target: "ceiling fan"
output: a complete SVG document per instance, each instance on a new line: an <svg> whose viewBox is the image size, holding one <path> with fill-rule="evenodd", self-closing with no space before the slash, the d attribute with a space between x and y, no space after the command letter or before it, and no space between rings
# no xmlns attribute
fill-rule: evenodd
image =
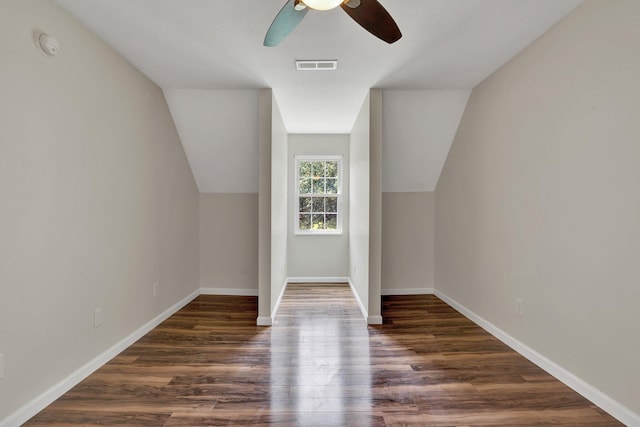
<svg viewBox="0 0 640 427"><path fill-rule="evenodd" d="M390 44L400 39L402 35L395 21L382 5L376 0L288 0L274 19L264 39L264 46L276 46L292 32L310 9L323 11L332 9L339 6L354 20L365 29L375 36Z"/></svg>

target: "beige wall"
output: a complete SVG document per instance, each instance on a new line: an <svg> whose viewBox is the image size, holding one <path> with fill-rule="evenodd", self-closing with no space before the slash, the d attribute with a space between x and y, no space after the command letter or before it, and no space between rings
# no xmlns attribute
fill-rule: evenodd
<svg viewBox="0 0 640 427"><path fill-rule="evenodd" d="M640 43L640 2L633 0L588 1L479 86L473 92L438 185L436 195L436 288L636 413L640 413L640 341L638 337L640 290L640 119ZM524 299L524 317L515 313L515 298Z"/></svg>
<svg viewBox="0 0 640 427"><path fill-rule="evenodd" d="M369 191L369 281L368 324L382 324L381 307L381 278L382 218L382 136L383 94L381 89L371 89L369 96L370 107L369 112Z"/></svg>
<svg viewBox="0 0 640 427"><path fill-rule="evenodd" d="M223 293L229 291L234 290L240 293L257 293L258 289L258 194L230 193L200 193L200 286L204 288L214 288Z"/></svg>
<svg viewBox="0 0 640 427"><path fill-rule="evenodd" d="M381 282L382 294L426 292L434 290L434 236L435 192L391 192L393 193L382 193L382 277Z"/></svg>
<svg viewBox="0 0 640 427"><path fill-rule="evenodd" d="M259 215L258 222L258 285L259 291L258 308L259 309L257 324L271 325L272 303L272 269L271 251L272 245L271 240L272 236L271 231L271 205L272 132L272 118L273 96L271 89L260 90L259 99L259 181L258 209Z"/></svg>
<svg viewBox="0 0 640 427"><path fill-rule="evenodd" d="M4 378L0 379L0 420L14 412L198 288L198 192L161 90L49 0L3 0L0 4L0 208L0 353L4 354ZM52 58L43 56L34 45L33 32L39 28L53 34L61 44L61 54ZM104 325L94 330L93 314L95 309L102 308ZM159 282L159 295L153 298L152 285Z"/></svg>

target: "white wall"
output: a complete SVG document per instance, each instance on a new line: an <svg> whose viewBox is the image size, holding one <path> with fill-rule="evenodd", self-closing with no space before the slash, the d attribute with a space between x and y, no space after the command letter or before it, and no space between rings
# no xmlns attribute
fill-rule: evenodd
<svg viewBox="0 0 640 427"><path fill-rule="evenodd" d="M258 194L226 193L199 193L199 255L200 287L212 293L257 295L258 291Z"/></svg>
<svg viewBox="0 0 640 427"><path fill-rule="evenodd" d="M436 191L436 285L437 289L637 414L632 425L640 425L640 341L638 337L640 289L640 195L638 184L640 180L640 56L638 52L640 36L640 2L635 0L587 1L554 28L474 89ZM524 317L515 313L515 298L524 300Z"/></svg>
<svg viewBox="0 0 640 427"><path fill-rule="evenodd" d="M382 165L382 90L372 89L366 98L350 135L350 181L349 216L350 237L349 241L350 281L361 309L369 324L382 324L381 309L381 265L382 213L381 173Z"/></svg>
<svg viewBox="0 0 640 427"><path fill-rule="evenodd" d="M434 192L436 187L441 171L454 138L471 91L467 90L384 90L383 118L382 171L382 192Z"/></svg>
<svg viewBox="0 0 640 427"><path fill-rule="evenodd" d="M223 90L169 89L164 92L199 189L200 193L258 193L258 104L259 90Z"/></svg>
<svg viewBox="0 0 640 427"><path fill-rule="evenodd" d="M286 282L288 263L287 255L288 203L287 193L288 185L288 137L276 99L272 95L272 124L271 189L271 303L272 317Z"/></svg>
<svg viewBox="0 0 640 427"><path fill-rule="evenodd" d="M369 296L369 209L370 199L369 192L370 154L369 150L370 128L370 95L367 95L350 135L350 169L349 228L350 232L349 245L350 280L364 316L368 316Z"/></svg>
<svg viewBox="0 0 640 427"><path fill-rule="evenodd" d="M0 198L0 351L4 356L4 378L0 379L0 421L27 404L198 288L198 191L161 90L52 2L44 0L3 0L0 6ZM46 58L35 48L33 31L44 30L55 36L62 46L60 55ZM94 330L94 309L103 309L103 325ZM159 283L159 296L153 297L152 284Z"/></svg>
<svg viewBox="0 0 640 427"><path fill-rule="evenodd" d="M349 277L349 217L348 212L349 202L349 135L327 134L323 135L303 134L289 135L289 148L288 163L289 173L288 182L289 202L287 214L288 218L288 277L294 281L298 279L326 280ZM341 235L295 235L294 224L296 216L295 177L295 155L343 155L342 169L343 209L343 231Z"/></svg>

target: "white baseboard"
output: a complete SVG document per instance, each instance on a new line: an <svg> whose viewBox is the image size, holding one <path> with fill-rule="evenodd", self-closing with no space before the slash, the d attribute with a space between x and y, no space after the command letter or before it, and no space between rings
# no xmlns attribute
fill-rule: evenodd
<svg viewBox="0 0 640 427"><path fill-rule="evenodd" d="M288 283L316 283L320 284L325 283L349 283L349 277L289 277L287 279Z"/></svg>
<svg viewBox="0 0 640 427"><path fill-rule="evenodd" d="M258 296L258 289L250 289L242 288L244 289L231 288L205 287L200 287L200 295L214 295L237 296Z"/></svg>
<svg viewBox="0 0 640 427"><path fill-rule="evenodd" d="M367 316L366 321L367 319L367 324L372 325L379 325L383 324L383 320L382 316L378 315L380 316Z"/></svg>
<svg viewBox="0 0 640 427"><path fill-rule="evenodd" d="M524 344L440 291L434 290L434 294L465 316L494 336L580 394L628 426L640 427L640 415L636 413ZM122 340L19 409L0 421L0 427L17 427L28 420L143 336L201 294L208 294L209 290L221 288L203 288L193 292L170 307ZM368 324L382 324L382 316L369 316L351 281L347 279L354 296L364 318ZM270 326L274 320L270 317L258 317L257 324L263 326ZM280 304L286 285L284 285L274 311L274 316Z"/></svg>
<svg viewBox="0 0 640 427"><path fill-rule="evenodd" d="M348 278L348 283L355 299L359 307L362 314L364 320L368 322L368 318L369 318L367 309L362 302L351 280L349 279Z"/></svg>
<svg viewBox="0 0 640 427"><path fill-rule="evenodd" d="M256 325L259 326L271 326L272 324L272 318L268 316L259 316L256 320Z"/></svg>
<svg viewBox="0 0 640 427"><path fill-rule="evenodd" d="M145 324L104 352L40 395L13 413L3 420L0 420L0 427L10 427L19 426L37 414L46 407L116 356L172 315L190 302L200 294L198 289L182 299Z"/></svg>
<svg viewBox="0 0 640 427"><path fill-rule="evenodd" d="M629 427L640 427L640 415L631 410L554 362L542 355L491 323L440 291L436 289L434 294L456 310L498 339L572 389Z"/></svg>
<svg viewBox="0 0 640 427"><path fill-rule="evenodd" d="M285 281L283 285L280 293L272 311L271 319L271 323L269 324L273 324L275 321L276 316L278 311L283 297L286 290L288 284L288 280L285 279Z"/></svg>
<svg viewBox="0 0 640 427"><path fill-rule="evenodd" d="M427 295L434 294L434 288L413 288L393 289L390 288L381 290L381 295Z"/></svg>

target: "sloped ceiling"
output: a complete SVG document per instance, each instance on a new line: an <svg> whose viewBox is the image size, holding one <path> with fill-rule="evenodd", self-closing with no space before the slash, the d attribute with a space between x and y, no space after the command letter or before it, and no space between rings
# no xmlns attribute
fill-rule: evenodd
<svg viewBox="0 0 640 427"><path fill-rule="evenodd" d="M390 90L452 91L451 98L456 98L458 91L471 89L575 8L581 0L379 0L395 18L404 37L392 46L380 41L358 26L340 8L326 12L310 11L295 31L276 48L262 47L265 32L285 0L55 0L102 38L124 57L164 89L190 161L203 156L211 157L202 165L191 164L201 191L220 188L235 191L231 182L224 183L225 177L233 176L213 157L237 147L241 156L247 139L257 135L257 123L251 123L251 111L228 116L226 120L211 119L216 126L202 126L196 130L193 115L201 116L203 111L221 112L226 106L239 107L247 100L245 91L272 87L289 133L349 133L368 89L374 87ZM403 131L395 135L396 147L436 143L432 148L421 147L420 152L446 157L446 141L455 131L457 124L450 120L434 121L428 138L413 132L425 132L425 126L408 123L406 106L397 95L391 95L384 126ZM333 72L296 72L294 64L295 59L338 59L340 68ZM432 108L430 100L414 101L413 108ZM412 188L415 184L390 182L388 188ZM440 175L436 165L445 162L444 158L432 161L435 168L427 175ZM240 91L238 103L229 103L231 91ZM458 108L450 105L450 117L456 116ZM213 93L196 95L194 89ZM400 164L400 154L390 164ZM193 111L196 103L202 111Z"/></svg>

